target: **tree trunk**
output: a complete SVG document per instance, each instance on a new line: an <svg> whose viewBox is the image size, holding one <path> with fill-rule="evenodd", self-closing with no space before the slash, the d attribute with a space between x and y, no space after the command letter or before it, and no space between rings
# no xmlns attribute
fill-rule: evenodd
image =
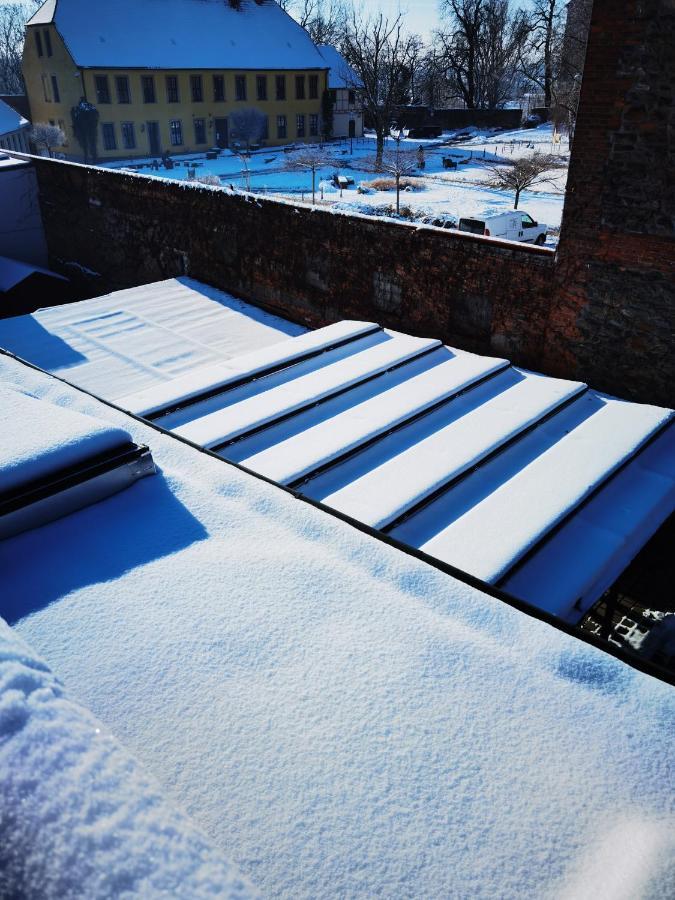
<svg viewBox="0 0 675 900"><path fill-rule="evenodd" d="M396 174L396 214L399 215L400 211L400 175Z"/></svg>
<svg viewBox="0 0 675 900"><path fill-rule="evenodd" d="M384 128L380 125L376 125L376 154L375 167L377 171L381 171L382 161L384 151L385 135Z"/></svg>
<svg viewBox="0 0 675 900"><path fill-rule="evenodd" d="M514 209L518 209L519 200L521 191L521 188L517 188L516 191L514 206Z"/></svg>
<svg viewBox="0 0 675 900"><path fill-rule="evenodd" d="M315 180L316 170L312 168L312 205L315 205Z"/></svg>

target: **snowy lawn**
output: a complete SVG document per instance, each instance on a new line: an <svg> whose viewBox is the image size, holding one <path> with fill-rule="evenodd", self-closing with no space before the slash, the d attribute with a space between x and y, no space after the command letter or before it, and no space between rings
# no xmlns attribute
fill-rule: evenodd
<svg viewBox="0 0 675 900"><path fill-rule="evenodd" d="M376 540L217 459L210 458L48 377L0 356L0 373L9 385L129 430L136 441L149 444L161 472L115 497L36 531L0 543L3 583L0 611L48 662L73 696L101 719L219 847L270 897L558 897L586 900L670 896L675 852L675 781L672 751L675 692L668 686ZM31 756L11 758L13 778L34 778ZM78 768L56 789L74 792L82 777Z"/></svg>
<svg viewBox="0 0 675 900"><path fill-rule="evenodd" d="M557 155L564 164L570 160L566 142L554 148L552 126L544 125L538 128L496 133L472 129L473 138L459 143L448 144L454 132L435 140L402 140L401 149L415 153L421 145L424 149L425 168L418 173L419 188L402 192L401 205L406 215L419 219L426 217L457 221L461 217L473 217L513 209L514 193L488 187L490 176L485 164L529 155L536 150ZM227 150L217 160L207 160L202 153L173 157L177 166L171 170L162 169L157 172L145 166L140 172L165 179L185 181L188 177L188 162L197 161L196 178L206 175L217 176L225 186L244 191L249 184L252 192L291 198L298 201L312 203L312 173L288 170L285 165L292 154L276 148L268 148L251 154L248 163L248 174L243 172L241 159ZM335 209L372 214L393 214L395 210L395 191L373 191L366 186L379 176L368 167L375 154L375 141L371 135L362 139L330 143L325 149L335 162L316 173L316 203ZM548 239L548 246L555 246L561 221L567 172L565 168L552 174L555 183L536 186L522 194L519 207L553 230ZM354 178L354 184L340 192L331 181L335 173ZM448 170L443 167L443 156L449 156L459 163L456 170ZM126 168L144 161L128 160L109 164L109 168ZM388 150L396 145L389 139ZM366 193L358 193L361 185Z"/></svg>

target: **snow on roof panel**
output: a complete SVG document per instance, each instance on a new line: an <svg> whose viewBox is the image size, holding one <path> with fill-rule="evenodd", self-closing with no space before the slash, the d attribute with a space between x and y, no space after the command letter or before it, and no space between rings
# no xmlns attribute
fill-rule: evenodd
<svg viewBox="0 0 675 900"><path fill-rule="evenodd" d="M237 453L237 459L251 469L283 483L291 483L390 429L459 393L477 380L484 378L508 365L504 360L486 358L467 354L454 354L446 348L441 348L424 359L433 368L419 374L409 375L407 380L388 389L378 382L372 387L373 396L359 403L352 398L347 409L312 427L303 430L284 441L280 441L264 451L243 458Z"/></svg>
<svg viewBox="0 0 675 900"><path fill-rule="evenodd" d="M572 622L576 622L617 578L626 566L675 508L675 426L671 425L582 508L578 514L550 537L536 553L517 568L501 585L508 592Z"/></svg>
<svg viewBox="0 0 675 900"><path fill-rule="evenodd" d="M357 75L337 49L329 45L318 45L318 49L330 68L328 86L332 89L352 89L362 85L361 81Z"/></svg>
<svg viewBox="0 0 675 900"><path fill-rule="evenodd" d="M400 452L370 471L327 496L318 485L308 489L315 498L320 490L326 504L378 528L385 528L414 506L420 503L444 485L475 466L484 458L533 425L584 389L581 383L557 380L511 370L449 404L437 417L445 422L426 438L421 435L415 442L412 435L401 433L402 448ZM341 479L338 471L334 479Z"/></svg>
<svg viewBox="0 0 675 900"><path fill-rule="evenodd" d="M305 31L272 0L257 3L252 0L241 0L241 7L237 10L224 0L117 0L113 3L84 0L59 0L54 17L56 26L77 65L87 67L190 69L326 69L327 64Z"/></svg>
<svg viewBox="0 0 675 900"><path fill-rule="evenodd" d="M0 359L0 373L7 383L129 429L137 442L150 444L165 478L149 479L123 494L45 530L0 543L0 613L12 614L16 630L44 656L71 692L95 711L158 780L158 801L171 794L226 855L237 860L265 896L581 897L587 883L618 884L625 896L669 896L674 829L671 785L663 767L672 754L672 688L348 526L262 482L9 359ZM62 758L57 782L51 778L39 732L23 729L0 741L0 764L52 843L33 840L20 863L42 878L86 857L87 871L116 872L118 843L86 822L87 854L64 852L81 844L76 811L56 837L50 827L65 795L82 801L76 808L97 809L86 772ZM136 841L130 851L142 868L157 871L152 842ZM9 680L0 731L15 725L16 684ZM7 825L13 841L24 820L13 816ZM134 767L128 795L138 797ZM76 733L51 727L52 736ZM47 715L55 705L41 696Z"/></svg>
<svg viewBox="0 0 675 900"><path fill-rule="evenodd" d="M264 311L232 296L188 278L178 278L120 291L94 299L40 310L29 316L0 320L0 346L97 394L112 400L158 385L169 385L186 374L280 342L286 338L303 334L306 329Z"/></svg>
<svg viewBox="0 0 675 900"><path fill-rule="evenodd" d="M592 392L573 400L585 386L511 368L494 374L504 364L381 330L369 323L342 323L299 337L300 329L211 290L215 303L206 301L209 289L183 278L0 323L0 344L116 400L130 383L176 404L158 423L261 473L297 488L303 493L488 581L502 579L526 554L543 552L543 542L561 520L584 514L584 498L634 454L640 459L642 443L667 420L670 412L604 398ZM602 542L602 522L595 530L598 552L589 556L589 586L601 582L613 541ZM649 536L639 521L657 521L639 510L630 534L617 550L617 560L629 563L633 547ZM557 579L568 593L555 603L564 610L576 603L573 579ZM527 591L527 600L544 607L559 591ZM223 372L236 373L235 383L223 384ZM350 341L334 346L331 338L345 335ZM560 544L562 554L572 552L573 543ZM485 374L492 376L477 387L471 383ZM193 397L193 391L214 389L214 393ZM307 348L325 349L308 358ZM674 501L665 494L665 510ZM613 515L621 515L619 498ZM278 343L281 335L297 335ZM465 393L450 400L458 388Z"/></svg>
<svg viewBox="0 0 675 900"><path fill-rule="evenodd" d="M349 388L442 345L437 340L416 338L392 333L390 340L347 358L268 390L256 395L202 417L175 429L176 433L207 448L220 446L246 433Z"/></svg>
<svg viewBox="0 0 675 900"><path fill-rule="evenodd" d="M121 398L117 403L123 408L146 417L154 417L164 409L191 401L203 394L220 389L224 389L243 378L258 376L262 373L291 363L307 354L319 353L342 342L347 342L380 328L372 323L344 321L314 331L308 332L292 341L286 340L238 358L234 361L201 368L184 376L156 386L140 393Z"/></svg>
<svg viewBox="0 0 675 900"><path fill-rule="evenodd" d="M668 421L671 412L658 408L626 403L588 392L498 457L441 497L436 502L392 532L398 538L419 547L429 554L491 583L496 582L564 517L569 514L620 465L630 459L649 438Z"/></svg>
<svg viewBox="0 0 675 900"><path fill-rule="evenodd" d="M0 431L2 438L0 445L0 492L11 491L70 466L81 464L88 459L130 442L129 432L112 426L107 423L46 402L22 392L0 388Z"/></svg>
<svg viewBox="0 0 675 900"><path fill-rule="evenodd" d="M0 136L16 131L28 124L28 121L24 118L4 101L0 100Z"/></svg>
<svg viewBox="0 0 675 900"><path fill-rule="evenodd" d="M27 23L27 25L45 25L53 23L54 13L56 8L57 0L47 0L34 14Z"/></svg>

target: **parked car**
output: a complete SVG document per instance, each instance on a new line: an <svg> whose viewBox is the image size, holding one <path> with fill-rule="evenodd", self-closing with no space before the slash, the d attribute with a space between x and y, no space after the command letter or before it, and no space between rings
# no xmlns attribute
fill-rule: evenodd
<svg viewBox="0 0 675 900"><path fill-rule="evenodd" d="M527 213L519 210L511 211L482 218L459 218L459 230L473 234L487 236L509 240L532 243L542 247L545 243L548 230L547 225L540 224Z"/></svg>

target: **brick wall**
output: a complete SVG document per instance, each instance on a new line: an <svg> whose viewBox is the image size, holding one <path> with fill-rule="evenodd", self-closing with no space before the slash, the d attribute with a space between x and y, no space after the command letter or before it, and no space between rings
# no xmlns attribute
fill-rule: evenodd
<svg viewBox="0 0 675 900"><path fill-rule="evenodd" d="M675 198L673 187L675 124L673 113L675 73L675 2L666 0L595 0L555 276L557 287L545 343L543 368L554 373L580 375L596 386L623 396L675 406Z"/></svg>
<svg viewBox="0 0 675 900"><path fill-rule="evenodd" d="M91 295L185 273L311 326L347 318L369 319L416 334L435 336L466 349L509 356L523 365L534 366L541 357L553 269L553 255L550 250L515 245L437 229L331 213L266 198L253 198L221 191L43 159L35 159L52 265L74 277L80 269L67 266L71 261L101 274L90 288Z"/></svg>
<svg viewBox="0 0 675 900"><path fill-rule="evenodd" d="M675 0L595 0L560 246L555 262L551 252L398 223L343 216L262 198L253 199L41 159L35 160L52 265L74 261L102 274L91 294L186 273L312 326L348 317L372 319L417 334L432 335L469 350L508 356L517 363L563 377L577 378L619 396L675 407L675 280L673 172L673 85L675 81Z"/></svg>

